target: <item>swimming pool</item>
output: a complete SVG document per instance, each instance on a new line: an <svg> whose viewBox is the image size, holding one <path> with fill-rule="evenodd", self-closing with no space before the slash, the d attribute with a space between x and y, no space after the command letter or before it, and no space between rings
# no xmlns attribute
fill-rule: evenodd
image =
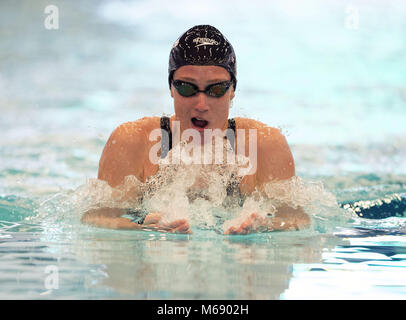
<svg viewBox="0 0 406 320"><path fill-rule="evenodd" d="M53 1L59 10L59 30L47 30L44 26L46 1L0 2L0 127L3 135L0 141L0 299L404 299L406 295L406 223L403 213L393 205L385 219L367 219L330 205L333 201L351 203L399 196L403 204L406 191L406 63L404 59L404 39L406 32L406 5L396 1L376 2L352 1L350 6L339 1L308 1L305 5L295 1L256 1L248 5L241 1L205 2L198 5L183 0L177 7L158 1L87 1L73 4L67 1ZM181 235L96 229L79 224L82 206L103 194L95 178L102 148L113 129L121 123L147 115L159 115L172 113L166 75L169 50L176 37L189 27L200 23L208 23L219 27L234 45L238 61L238 90L230 116L247 116L281 128L287 137L295 159L297 174L314 200L312 215L313 225L309 230L241 236L227 236L193 227L194 235Z"/></svg>

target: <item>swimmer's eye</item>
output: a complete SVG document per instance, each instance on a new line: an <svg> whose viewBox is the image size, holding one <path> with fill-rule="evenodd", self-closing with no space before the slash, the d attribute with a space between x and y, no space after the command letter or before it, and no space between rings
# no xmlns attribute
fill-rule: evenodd
<svg viewBox="0 0 406 320"><path fill-rule="evenodd" d="M195 84L179 80L174 80L173 85L181 96L186 97L190 97L195 95L200 92L204 92L207 95L212 97L219 98L223 96L227 91L230 87L232 83L231 81L226 81L218 83L211 84L207 86L204 90L200 90Z"/></svg>
<svg viewBox="0 0 406 320"><path fill-rule="evenodd" d="M180 95L184 97L189 97L194 95L198 93L199 91L197 86L191 83L176 80L172 82L174 86L177 90Z"/></svg>
<svg viewBox="0 0 406 320"><path fill-rule="evenodd" d="M222 82L224 83L219 83L213 84L207 87L205 91L208 95L215 97L220 97L224 95L227 91L231 85L231 82Z"/></svg>

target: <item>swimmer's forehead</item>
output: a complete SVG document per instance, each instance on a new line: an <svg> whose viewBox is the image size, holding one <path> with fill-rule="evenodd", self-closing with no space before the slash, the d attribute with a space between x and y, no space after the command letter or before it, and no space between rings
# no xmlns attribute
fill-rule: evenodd
<svg viewBox="0 0 406 320"><path fill-rule="evenodd" d="M230 80L231 78L228 72L224 68L216 66L196 66L188 65L182 67L175 71L174 78L176 80L182 80L196 83L201 81L207 83L213 83L225 81Z"/></svg>

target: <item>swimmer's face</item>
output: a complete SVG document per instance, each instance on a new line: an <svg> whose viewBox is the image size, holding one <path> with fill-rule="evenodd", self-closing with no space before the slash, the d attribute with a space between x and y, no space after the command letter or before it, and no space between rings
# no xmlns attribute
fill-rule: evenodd
<svg viewBox="0 0 406 320"><path fill-rule="evenodd" d="M234 88L231 86L224 95L218 98L209 96L202 92L190 97L185 97L181 96L173 85L171 85L171 95L174 100L174 105L176 118L180 123L182 131L191 128L199 131L203 135L204 129L227 129L230 103L234 96ZM201 66L187 65L181 67L174 72L173 80L180 80L197 85L200 90L204 90L208 85L220 82L229 81L231 77L229 73L224 68L217 66Z"/></svg>

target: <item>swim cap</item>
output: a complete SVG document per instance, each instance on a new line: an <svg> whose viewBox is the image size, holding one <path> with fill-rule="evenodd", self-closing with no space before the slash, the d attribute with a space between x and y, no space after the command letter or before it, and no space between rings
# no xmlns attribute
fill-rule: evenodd
<svg viewBox="0 0 406 320"><path fill-rule="evenodd" d="M174 44L171 50L169 60L169 79L169 86L170 88L174 72L183 65L209 65L220 66L226 69L230 74L234 89L235 90L237 81L236 78L236 57L232 46L219 30L212 26L208 25L198 25L191 28L182 35Z"/></svg>

